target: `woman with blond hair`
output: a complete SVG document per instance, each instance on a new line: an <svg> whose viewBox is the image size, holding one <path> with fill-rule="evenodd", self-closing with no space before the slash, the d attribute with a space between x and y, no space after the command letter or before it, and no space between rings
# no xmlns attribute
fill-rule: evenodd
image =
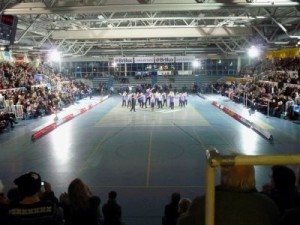
<svg viewBox="0 0 300 225"><path fill-rule="evenodd" d="M255 185L255 170L253 166L249 165L236 165L232 166L225 166L221 167L221 178L220 185L216 186L215 191L215 225L279 225L280 217L279 209L271 199L264 195L257 192ZM192 202L187 212L179 218L177 225L200 225L205 224L205 196L196 197Z"/></svg>
<svg viewBox="0 0 300 225"><path fill-rule="evenodd" d="M62 206L64 210L65 221L65 225L80 225L84 224L93 225L99 225L101 219L100 208L100 204L101 200L98 196L94 196L90 191L87 185L80 179L76 177L70 184L68 188L68 193L63 193L60 197L60 201Z"/></svg>

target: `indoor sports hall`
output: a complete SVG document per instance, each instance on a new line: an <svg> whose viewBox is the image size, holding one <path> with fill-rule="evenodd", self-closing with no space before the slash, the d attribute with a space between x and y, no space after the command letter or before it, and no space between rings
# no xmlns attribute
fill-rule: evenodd
<svg viewBox="0 0 300 225"><path fill-rule="evenodd" d="M113 95L76 117L60 125L55 129L32 141L32 134L38 128L55 120L54 115L33 120L20 121L15 127L13 131L0 134L1 152L0 175L4 184L12 185L14 178L27 171L38 171L44 180L50 182L54 191L57 196L66 191L69 183L76 177L83 179L90 187L92 192L100 196L105 203L108 191L114 190L118 192L118 200L123 210L123 221L127 224L160 224L164 210L164 206L168 203L173 192L179 192L182 196L190 198L204 194L205 188L205 175L206 149L215 148L222 154L240 153L250 155L298 153L300 125L290 121L267 116L257 112L249 115L249 110L225 97L217 94L200 96L196 95L189 95L187 107L181 109L176 101L174 111L167 107L162 109L136 108L136 112L130 112L129 108L121 106L121 96ZM274 139L270 140L242 123L212 104L215 101L241 115L269 132ZM269 166L256 166L257 189L269 180ZM104 96L95 96L91 99L83 99L70 109L57 115L59 119L71 110L75 111L87 105L104 98Z"/></svg>

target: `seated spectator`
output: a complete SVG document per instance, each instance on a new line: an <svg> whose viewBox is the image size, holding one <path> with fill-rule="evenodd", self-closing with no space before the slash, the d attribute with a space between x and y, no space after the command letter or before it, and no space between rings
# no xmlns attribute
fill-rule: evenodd
<svg viewBox="0 0 300 225"><path fill-rule="evenodd" d="M111 191L110 193L109 191L108 198L109 198L107 202L102 208L102 210L104 218L104 225L121 225L121 219L122 213L121 206L117 203L116 199L117 195L117 192L113 191Z"/></svg>
<svg viewBox="0 0 300 225"><path fill-rule="evenodd" d="M4 130L10 123L10 127L13 128L14 128L14 124L18 124L18 121L17 123L16 118L14 114L12 113L10 113L5 111L1 111L0 116L0 121L3 121L1 122L1 126Z"/></svg>
<svg viewBox="0 0 300 225"><path fill-rule="evenodd" d="M57 225L61 224L62 220L62 216L61 212L53 201L49 200L44 200L40 197L41 195L41 178L39 174L34 172L30 172L21 176L14 180L14 182L17 186L21 196L21 199L18 203L17 201L13 202L9 205L8 216L9 214L9 225L33 225L37 224L50 225ZM50 184L45 187L45 195L48 197L54 197Z"/></svg>
<svg viewBox="0 0 300 225"><path fill-rule="evenodd" d="M287 210L297 207L300 207L300 194L296 186L296 176L294 171L290 168L286 166L280 165L276 165L272 167L272 169L271 182L264 185L262 190L264 194L268 195L271 199L273 199L279 208L280 212L283 213Z"/></svg>
<svg viewBox="0 0 300 225"><path fill-rule="evenodd" d="M178 204L181 198L180 193L176 192L172 194L171 198L171 202L165 206L163 221L163 225L175 225L177 224L177 220L179 216L178 208Z"/></svg>
<svg viewBox="0 0 300 225"><path fill-rule="evenodd" d="M253 166L229 166L227 167L221 167L221 184L216 187L215 198L215 225L278 225L280 220L280 214L277 206L270 198L256 191L255 184L255 171ZM187 213L178 219L178 225L198 225L205 224L205 196L194 198Z"/></svg>
<svg viewBox="0 0 300 225"><path fill-rule="evenodd" d="M7 121L3 112L4 111L0 112L0 131L2 131L6 129L9 125L9 121Z"/></svg>
<svg viewBox="0 0 300 225"><path fill-rule="evenodd" d="M86 185L81 179L77 178L71 182L68 188L68 193L63 193L60 197L60 201L64 211L65 221L65 225L85 225L83 224L92 225L99 225L101 217L100 211L99 206L100 208L100 199L98 196L94 196L90 191L87 185Z"/></svg>
<svg viewBox="0 0 300 225"><path fill-rule="evenodd" d="M271 115L275 117L280 117L281 115L284 111L283 103L282 101L278 101L276 106L274 106L271 112Z"/></svg>

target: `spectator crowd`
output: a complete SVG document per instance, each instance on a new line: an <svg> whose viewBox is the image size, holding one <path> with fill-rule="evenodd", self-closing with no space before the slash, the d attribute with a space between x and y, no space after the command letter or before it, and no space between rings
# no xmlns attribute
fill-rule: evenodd
<svg viewBox="0 0 300 225"><path fill-rule="evenodd" d="M1 113L0 118L0 132L10 126L12 128L16 118L21 119L32 119L55 113L56 111L74 104L74 102L90 94L92 91L90 87L79 81L73 80L55 73L50 68L40 67L36 68L29 64L13 64L9 62L0 62L0 109Z"/></svg>
<svg viewBox="0 0 300 225"><path fill-rule="evenodd" d="M57 197L52 189L51 184L45 180L36 172L29 172L14 179L15 186L5 193L3 186L0 182L0 225L35 225L39 224L52 225L75 225L79 224L98 225L122 225L122 209L117 200L117 192L113 191L109 192L107 201L101 208L101 200L99 196L92 193L88 185L78 178L71 181L66 192ZM219 184L216 188L215 213L215 225L292 225L299 224L300 218L300 195L295 172L289 167L281 165L276 165L271 168L271 180L258 190L256 186L254 166L229 166L221 168L221 178ZM90 92L90 88L84 84L61 76L43 68L35 68L28 64L14 65L3 61L0 65L0 130L13 127L16 122L16 109L12 106L20 106L22 119L29 119L52 114L57 110L72 104ZM264 76L257 81L249 80L243 83L233 82L213 85L219 92L239 102L247 102L251 110L256 110L279 117L283 114L290 119L294 119L298 117L296 106L300 106L300 78L299 74L300 66L299 58L275 60L273 69L265 72ZM199 196L191 200L187 197L181 197L180 193L176 192L171 195L171 201L165 206L162 221L162 225L205 225L205 196ZM141 84L141 92L150 88ZM289 72L297 70L297 74Z"/></svg>
<svg viewBox="0 0 300 225"><path fill-rule="evenodd" d="M246 104L252 111L256 110L267 115L277 117L285 118L291 120L297 120L300 112L300 57L295 58L287 58L274 60L272 67L265 71L259 76L249 79L242 79L241 82L235 81L229 81L222 83L217 83L213 85L214 90L223 95L229 97L234 101Z"/></svg>

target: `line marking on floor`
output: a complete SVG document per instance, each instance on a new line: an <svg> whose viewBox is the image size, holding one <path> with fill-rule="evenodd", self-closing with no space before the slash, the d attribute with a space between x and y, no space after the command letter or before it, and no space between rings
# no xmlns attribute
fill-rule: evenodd
<svg viewBox="0 0 300 225"><path fill-rule="evenodd" d="M98 143L92 150L88 156L87 156L85 161L84 161L82 166L81 166L79 170L79 174L81 174L84 169L90 168L92 163L91 160L94 160L95 157L93 156L96 156L96 152L98 154L102 149L102 145L107 139L110 135L110 132L107 132Z"/></svg>
<svg viewBox="0 0 300 225"><path fill-rule="evenodd" d="M147 168L146 181L146 185L147 187L149 186L150 174L151 166L151 162L152 146L152 129L150 132L149 143L148 153Z"/></svg>

